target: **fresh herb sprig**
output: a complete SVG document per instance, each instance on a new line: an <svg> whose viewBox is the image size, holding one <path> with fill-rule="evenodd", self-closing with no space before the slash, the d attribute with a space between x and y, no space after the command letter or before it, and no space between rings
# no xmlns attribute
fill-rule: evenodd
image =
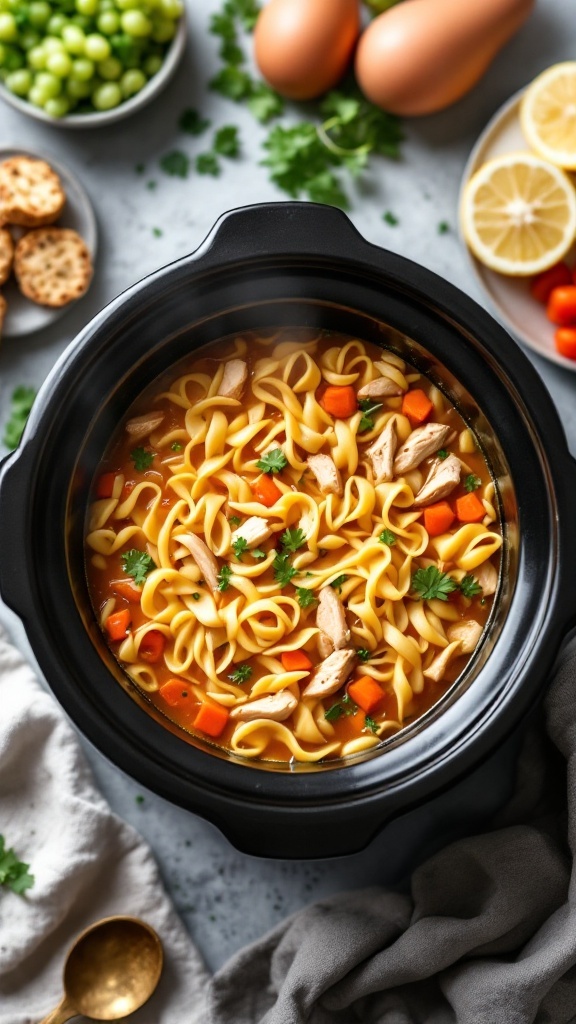
<svg viewBox="0 0 576 1024"><path fill-rule="evenodd" d="M226 564L222 566L217 575L218 583L218 589L220 592L224 592L230 587L230 579L233 573L232 567Z"/></svg>
<svg viewBox="0 0 576 1024"><path fill-rule="evenodd" d="M342 586L350 577L346 574L342 574L335 578L330 584L331 587L335 589L338 593L342 593Z"/></svg>
<svg viewBox="0 0 576 1024"><path fill-rule="evenodd" d="M137 472L143 472L150 468L155 457L155 453L149 451L140 446L130 452L130 457L134 463L134 467Z"/></svg>
<svg viewBox="0 0 576 1024"><path fill-rule="evenodd" d="M249 680L253 672L252 666L246 663L239 663L236 667L228 676L231 681L239 685L243 684Z"/></svg>
<svg viewBox="0 0 576 1024"><path fill-rule="evenodd" d="M37 392L32 387L19 386L12 393L10 415L4 429L3 444L11 450L15 449L20 441Z"/></svg>
<svg viewBox="0 0 576 1024"><path fill-rule="evenodd" d="M379 727L378 724L370 715L366 714L365 717L365 722L363 732L368 731L374 734L378 734Z"/></svg>
<svg viewBox="0 0 576 1024"><path fill-rule="evenodd" d="M412 588L421 600L430 600L437 599L446 601L449 594L459 588L457 582L446 574L441 572L435 565L427 566L429 567L417 569L412 576Z"/></svg>
<svg viewBox="0 0 576 1024"><path fill-rule="evenodd" d="M312 590L304 587L296 587L296 594L299 605L303 609L310 607L317 603L318 600Z"/></svg>
<svg viewBox="0 0 576 1024"><path fill-rule="evenodd" d="M299 574L298 570L293 567L289 561L290 551L277 552L274 558L272 565L274 577L280 588L287 586L293 578Z"/></svg>
<svg viewBox="0 0 576 1024"><path fill-rule="evenodd" d="M294 553L306 543L306 537L304 531L300 528L288 528L281 534L280 541L284 552Z"/></svg>
<svg viewBox="0 0 576 1024"><path fill-rule="evenodd" d="M362 412L362 416L359 424L358 431L363 432L374 429L374 419L373 414L379 409L383 407L383 403L377 403L368 398L366 399L360 399L358 403L359 408Z"/></svg>
<svg viewBox="0 0 576 1024"><path fill-rule="evenodd" d="M464 596L468 598L472 598L483 593L483 589L476 578L472 574L468 574L459 582L459 588Z"/></svg>
<svg viewBox="0 0 576 1024"><path fill-rule="evenodd" d="M476 490L481 486L482 482L480 478L472 473L467 475L464 481L464 489L469 493L470 493Z"/></svg>
<svg viewBox="0 0 576 1024"><path fill-rule="evenodd" d="M355 715L358 711L358 707L352 700L348 694L345 694L340 701L337 702L325 711L325 719L329 721L335 721L344 716L350 716Z"/></svg>
<svg viewBox="0 0 576 1024"><path fill-rule="evenodd" d="M288 460L285 454L281 448L277 448L262 456L262 458L256 462L256 467L263 472L271 475L275 473L280 473L288 464Z"/></svg>
<svg viewBox="0 0 576 1024"><path fill-rule="evenodd" d="M122 554L121 558L123 565L123 571L128 575L132 577L137 585L142 586L144 583L148 574L157 566L152 558L147 552L134 548Z"/></svg>
<svg viewBox="0 0 576 1024"><path fill-rule="evenodd" d="M25 891L33 886L35 880L33 875L29 873L29 864L20 861L12 848L6 849L4 836L0 834L0 885L4 885L18 895L22 895Z"/></svg>
<svg viewBox="0 0 576 1024"><path fill-rule="evenodd" d="M386 528L380 534L378 538L379 541L384 544L391 547L396 543L396 535L390 530Z"/></svg>

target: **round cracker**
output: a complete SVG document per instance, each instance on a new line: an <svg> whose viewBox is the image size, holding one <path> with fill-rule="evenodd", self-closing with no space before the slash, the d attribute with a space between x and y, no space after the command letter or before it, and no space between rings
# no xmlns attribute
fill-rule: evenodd
<svg viewBox="0 0 576 1024"><path fill-rule="evenodd" d="M0 285L6 281L11 273L14 255L14 243L11 234L7 228L0 227Z"/></svg>
<svg viewBox="0 0 576 1024"><path fill-rule="evenodd" d="M51 224L59 217L65 204L66 198L60 178L47 162L23 156L15 156L0 163L0 222L34 228Z"/></svg>
<svg viewBox="0 0 576 1024"><path fill-rule="evenodd" d="M83 239L72 229L48 227L33 230L24 235L15 246L14 269L20 289L25 296L38 304L59 308L78 298L86 291L92 277L92 265L89 251Z"/></svg>

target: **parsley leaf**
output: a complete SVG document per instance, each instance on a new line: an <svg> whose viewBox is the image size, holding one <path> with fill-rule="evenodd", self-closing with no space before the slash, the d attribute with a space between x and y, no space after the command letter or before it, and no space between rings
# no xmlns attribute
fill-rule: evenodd
<svg viewBox="0 0 576 1024"><path fill-rule="evenodd" d="M247 104L249 109L256 120L263 124L269 122L272 118L280 116L284 110L284 102L283 98L265 83L253 83L250 94L247 100Z"/></svg>
<svg viewBox="0 0 576 1024"><path fill-rule="evenodd" d="M378 539L382 543L389 546L393 546L396 542L396 535L390 530L386 528L380 534Z"/></svg>
<svg viewBox="0 0 576 1024"><path fill-rule="evenodd" d="M148 451L142 447L138 447L131 452L130 456L134 463L136 471L141 472L145 471L150 467L155 456L154 453Z"/></svg>
<svg viewBox="0 0 576 1024"><path fill-rule="evenodd" d="M218 582L218 590L222 592L226 591L230 585L230 577L232 576L233 572L232 568L228 565L223 565L217 576Z"/></svg>
<svg viewBox="0 0 576 1024"><path fill-rule="evenodd" d="M190 162L188 156L180 150L174 150L164 155L160 160L160 167L166 174L183 178L188 177Z"/></svg>
<svg viewBox="0 0 576 1024"><path fill-rule="evenodd" d="M209 85L210 89L219 93L227 98L237 102L250 97L253 89L253 83L251 77L247 72L233 64L229 64L224 67L210 80Z"/></svg>
<svg viewBox="0 0 576 1024"><path fill-rule="evenodd" d="M363 731L369 731L374 734L378 734L378 723L370 716L367 713L365 716L365 723Z"/></svg>
<svg viewBox="0 0 576 1024"><path fill-rule="evenodd" d="M198 173L202 175L209 175L217 178L220 174L220 165L216 155L212 152L205 152L197 155L195 162L195 167Z"/></svg>
<svg viewBox="0 0 576 1024"><path fill-rule="evenodd" d="M422 600L426 600L439 599L445 601L447 600L447 595L458 588L458 584L450 577L446 574L440 572L436 566L432 565L425 568L416 569L412 577L412 588Z"/></svg>
<svg viewBox="0 0 576 1024"><path fill-rule="evenodd" d="M312 122L306 121L287 128L279 125L272 128L262 147L268 152L261 164L268 168L271 181L293 198L298 198L303 193L314 201L324 202L345 209L349 208L349 201L331 168L336 159L320 139L316 127Z"/></svg>
<svg viewBox="0 0 576 1024"><path fill-rule="evenodd" d="M215 153L232 158L238 156L240 149L240 144L238 136L238 127L231 125L226 125L219 129L214 136L213 149Z"/></svg>
<svg viewBox="0 0 576 1024"><path fill-rule="evenodd" d="M181 450L183 446L180 442L175 441L171 446L171 450L175 452L177 452Z"/></svg>
<svg viewBox="0 0 576 1024"><path fill-rule="evenodd" d="M241 517L240 517L236 515L231 515L228 520L229 524L233 525L234 526L239 526L241 523Z"/></svg>
<svg viewBox="0 0 576 1024"><path fill-rule="evenodd" d="M296 594L298 602L301 608L305 609L315 604L318 600L311 589L300 587L296 587Z"/></svg>
<svg viewBox="0 0 576 1024"><path fill-rule="evenodd" d="M260 549L255 548L250 552L254 559L259 560L267 557L266 552Z"/></svg>
<svg viewBox="0 0 576 1024"><path fill-rule="evenodd" d="M389 226L397 226L399 222L398 218L390 211L386 211L382 216L382 220L386 222Z"/></svg>
<svg viewBox="0 0 576 1024"><path fill-rule="evenodd" d="M360 662L364 663L368 661L371 656L371 652L367 649L361 648L356 650L357 656Z"/></svg>
<svg viewBox="0 0 576 1024"><path fill-rule="evenodd" d="M438 234L447 234L450 230L450 224L444 220L439 222L437 228Z"/></svg>
<svg viewBox="0 0 576 1024"><path fill-rule="evenodd" d="M193 592L191 596L193 600L197 601L201 599L201 594L197 592Z"/></svg>
<svg viewBox="0 0 576 1024"><path fill-rule="evenodd" d="M348 574L343 574L334 579L330 584L330 586L335 589L340 594L342 590L342 586L349 578Z"/></svg>
<svg viewBox="0 0 576 1024"><path fill-rule="evenodd" d="M469 493L474 491L480 487L482 482L479 477L474 474L468 474L465 479L464 484L464 489Z"/></svg>
<svg viewBox="0 0 576 1024"><path fill-rule="evenodd" d="M459 587L464 596L468 598L472 598L483 592L483 588L472 574L466 574L460 582Z"/></svg>
<svg viewBox="0 0 576 1024"><path fill-rule="evenodd" d="M3 439L4 445L11 450L15 449L19 443L36 395L36 391L32 387L19 386L12 392L10 416L6 424Z"/></svg>
<svg viewBox="0 0 576 1024"><path fill-rule="evenodd" d="M342 716L352 716L356 714L358 710L358 706L352 701L348 694L345 694L341 700L342 701L337 702L325 711L325 719L329 721L333 721L338 719Z"/></svg>
<svg viewBox="0 0 576 1024"><path fill-rule="evenodd" d="M182 113L179 119L178 124L180 131L194 136L198 136L208 129L211 124L210 120L203 118L195 109L187 108Z"/></svg>
<svg viewBox="0 0 576 1024"><path fill-rule="evenodd" d="M289 556L289 552L282 553L277 553L273 561L272 565L275 579L281 588L287 586L294 577L300 574L288 561Z"/></svg>
<svg viewBox="0 0 576 1024"><path fill-rule="evenodd" d="M287 465L288 461L286 456L281 448L277 448L263 456L256 464L257 468L266 473L271 474L281 472Z"/></svg>
<svg viewBox="0 0 576 1024"><path fill-rule="evenodd" d="M359 432L362 432L373 429L374 425L374 420L372 414L383 407L383 403L376 403L369 399L360 399L358 405L363 414L360 421L359 428Z"/></svg>
<svg viewBox="0 0 576 1024"><path fill-rule="evenodd" d="M121 556L124 572L132 577L137 585L143 585L148 574L152 569L156 568L156 564L147 552L136 549L130 549Z"/></svg>
<svg viewBox="0 0 576 1024"><path fill-rule="evenodd" d="M237 684L243 684L249 680L253 671L252 667L246 663L237 664L235 670L227 677Z"/></svg>
<svg viewBox="0 0 576 1024"><path fill-rule="evenodd" d="M280 541L284 551L290 552L294 552L305 544L306 540L304 532L301 528L289 528L284 531L280 538Z"/></svg>
<svg viewBox="0 0 576 1024"><path fill-rule="evenodd" d="M13 849L6 849L4 836L0 834L0 885L5 885L17 894L21 895L29 888L33 886L35 880L33 875L28 872L29 864L19 861Z"/></svg>
<svg viewBox="0 0 576 1024"><path fill-rule="evenodd" d="M449 453L446 449L441 449L436 452L437 457L442 461L446 459L448 457Z"/></svg>
<svg viewBox="0 0 576 1024"><path fill-rule="evenodd" d="M248 543L245 538L240 536L233 541L232 545L234 553L240 561L242 557L242 554L246 551L248 547Z"/></svg>

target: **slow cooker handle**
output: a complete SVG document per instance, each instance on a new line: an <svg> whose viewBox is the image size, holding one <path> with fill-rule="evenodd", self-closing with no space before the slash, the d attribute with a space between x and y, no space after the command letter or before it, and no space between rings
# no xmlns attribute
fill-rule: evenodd
<svg viewBox="0 0 576 1024"><path fill-rule="evenodd" d="M18 551L26 551L26 527L28 512L25 494L28 473L22 453L20 449L0 462L0 595L6 604L22 619L26 619L31 605L30 582L18 557Z"/></svg>

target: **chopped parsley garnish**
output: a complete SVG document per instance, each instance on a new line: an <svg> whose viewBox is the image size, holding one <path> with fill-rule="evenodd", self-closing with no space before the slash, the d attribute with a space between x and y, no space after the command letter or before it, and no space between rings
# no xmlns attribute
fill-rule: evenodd
<svg viewBox="0 0 576 1024"><path fill-rule="evenodd" d="M214 153L231 158L238 156L240 149L240 142L238 136L238 127L231 125L225 125L218 130L214 136L213 147Z"/></svg>
<svg viewBox="0 0 576 1024"><path fill-rule="evenodd" d="M152 228L152 233L154 237L161 237L163 234L163 230L157 227Z"/></svg>
<svg viewBox="0 0 576 1024"><path fill-rule="evenodd" d="M253 671L252 667L246 663L240 663L228 677L230 679L237 684L243 684L249 680Z"/></svg>
<svg viewBox="0 0 576 1024"><path fill-rule="evenodd" d="M367 649L361 648L356 650L357 658L363 663L367 662L371 656L371 652Z"/></svg>
<svg viewBox="0 0 576 1024"><path fill-rule="evenodd" d="M266 552L260 549L255 548L257 549L252 549L251 553L253 557L257 560L261 559L266 558Z"/></svg>
<svg viewBox="0 0 576 1024"><path fill-rule="evenodd" d="M372 414L382 407L383 403L376 403L368 398L366 399L360 399L358 405L363 414L361 418L358 430L360 432L364 432L373 429L374 425L374 419Z"/></svg>
<svg viewBox="0 0 576 1024"><path fill-rule="evenodd" d="M397 226L400 220L390 211L386 211L382 216L382 220L386 222L389 226Z"/></svg>
<svg viewBox="0 0 576 1024"><path fill-rule="evenodd" d="M449 576L439 571L436 566L432 565L425 568L421 568L415 571L412 577L412 588L421 600L428 600L437 599L447 601L447 595L458 588L458 584Z"/></svg>
<svg viewBox="0 0 576 1024"><path fill-rule="evenodd" d="M191 596L193 600L197 601L201 599L201 594L197 592L193 592Z"/></svg>
<svg viewBox="0 0 576 1024"><path fill-rule="evenodd" d="M396 541L396 535L390 530L386 528L380 534L378 538L380 542L389 546L393 546Z"/></svg>
<svg viewBox="0 0 576 1024"><path fill-rule="evenodd" d="M228 520L229 524L230 524L236 527L240 525L241 523L241 517L240 517L236 515L231 515Z"/></svg>
<svg viewBox="0 0 576 1024"><path fill-rule="evenodd" d="M184 179L188 176L190 163L189 157L183 152L178 150L174 150L164 155L160 160L160 167L167 175L180 177Z"/></svg>
<svg viewBox="0 0 576 1024"><path fill-rule="evenodd" d="M137 174L143 174L145 170L145 164L141 162L135 165L135 170Z"/></svg>
<svg viewBox="0 0 576 1024"><path fill-rule="evenodd" d="M263 472L270 474L279 473L285 468L288 463L288 459L280 447L269 452L256 462L256 467Z"/></svg>
<svg viewBox="0 0 576 1024"><path fill-rule="evenodd" d="M474 474L468 474L465 479L464 484L464 489L469 493L474 491L480 487L482 482L481 479Z"/></svg>
<svg viewBox="0 0 576 1024"><path fill-rule="evenodd" d="M135 583L140 586L143 585L149 572L156 568L156 564L147 552L136 549L130 549L121 556L124 572L133 578Z"/></svg>
<svg viewBox="0 0 576 1024"><path fill-rule="evenodd" d="M448 450L444 449L439 449L436 454L438 458L442 461L446 459L447 458L449 454Z"/></svg>
<svg viewBox="0 0 576 1024"><path fill-rule="evenodd" d="M239 560L241 560L243 553L248 549L248 543L246 539L242 537L238 537L238 538L234 540L232 545L234 553Z"/></svg>
<svg viewBox="0 0 576 1024"><path fill-rule="evenodd" d="M20 895L24 893L26 889L32 887L35 881L34 876L29 873L29 864L20 861L16 855L13 849L6 849L4 836L0 834L0 885L5 885L15 893Z"/></svg>
<svg viewBox="0 0 576 1024"><path fill-rule="evenodd" d="M365 716L365 723L363 731L369 731L374 734L378 734L378 723L370 716L367 713Z"/></svg>
<svg viewBox="0 0 576 1024"><path fill-rule="evenodd" d="M219 177L221 169L216 155L212 152L205 152L200 154L196 157L195 164L196 171L202 175L209 175L215 177Z"/></svg>
<svg viewBox="0 0 576 1024"><path fill-rule="evenodd" d="M155 456L155 454L141 447L139 447L130 452L130 456L133 461L136 471L143 472L148 469L151 465Z"/></svg>
<svg viewBox="0 0 576 1024"><path fill-rule="evenodd" d="M325 719L329 721L334 721L338 719L342 716L349 716L357 714L358 706L352 701L348 694L345 694L341 700L333 705L325 711Z"/></svg>
<svg viewBox="0 0 576 1024"><path fill-rule="evenodd" d="M318 600L311 589L300 587L296 587L296 594L298 602L301 608L305 609L315 604Z"/></svg>
<svg viewBox="0 0 576 1024"><path fill-rule="evenodd" d="M230 582L230 577L232 576L233 572L232 568L228 565L223 565L217 576L218 582L218 591L223 592L229 588Z"/></svg>
<svg viewBox="0 0 576 1024"><path fill-rule="evenodd" d="M450 230L450 224L444 220L439 222L437 228L438 234L447 234Z"/></svg>
<svg viewBox="0 0 576 1024"><path fill-rule="evenodd" d="M179 119L178 124L180 131L194 136L198 136L208 129L211 123L208 119L203 118L195 109L187 108L182 113Z"/></svg>
<svg viewBox="0 0 576 1024"><path fill-rule="evenodd" d="M36 392L33 388L24 386L19 386L12 392L10 416L5 426L3 441L4 445L11 450L15 449L19 443L34 401L36 396Z"/></svg>
<svg viewBox="0 0 576 1024"><path fill-rule="evenodd" d="M472 574L467 574L460 582L459 587L464 596L468 598L472 598L482 593L483 589L477 580Z"/></svg>
<svg viewBox="0 0 576 1024"><path fill-rule="evenodd" d="M182 447L183 447L181 443L176 441L171 446L171 450L175 452L181 451Z"/></svg>
<svg viewBox="0 0 576 1024"><path fill-rule="evenodd" d="M280 538L280 541L284 552L289 552L293 553L306 543L306 538L304 532L301 528L289 528L284 531Z"/></svg>
<svg viewBox="0 0 576 1024"><path fill-rule="evenodd" d="M335 589L340 594L342 589L343 584L350 578L347 574L342 574L333 580L330 584L331 587Z"/></svg>
<svg viewBox="0 0 576 1024"><path fill-rule="evenodd" d="M154 180L149 180L146 185L147 189L151 191L154 191L157 187L157 182Z"/></svg>
<svg viewBox="0 0 576 1024"><path fill-rule="evenodd" d="M274 577L279 586L282 588L288 585L293 578L299 574L297 570L288 562L290 551L276 554L272 564Z"/></svg>

